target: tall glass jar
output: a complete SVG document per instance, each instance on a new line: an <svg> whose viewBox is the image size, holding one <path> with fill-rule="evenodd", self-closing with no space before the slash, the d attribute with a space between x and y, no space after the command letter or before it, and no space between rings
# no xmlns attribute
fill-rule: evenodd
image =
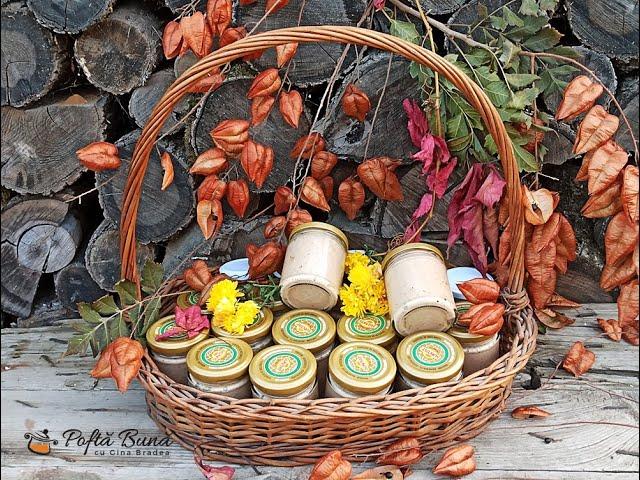
<svg viewBox="0 0 640 480"><path fill-rule="evenodd" d="M320 310L328 310L334 307L338 300L339 289L342 283L344 272L344 265L348 248L348 240L344 233L334 226L320 222L310 222L298 226L291 232L285 256L280 283L282 300L292 308L308 308Z"/></svg>
<svg viewBox="0 0 640 480"><path fill-rule="evenodd" d="M217 338L212 338L201 342L192 348L187 355L187 365L189 372L189 384L205 392L223 395L239 399L246 398L251 398L251 384L248 373L248 368L253 357L253 353L250 346L244 341L234 338L221 339Z"/></svg>
<svg viewBox="0 0 640 480"><path fill-rule="evenodd" d="M253 385L252 393L255 398L268 399L318 399L318 389L316 379L317 363L312 353L302 347L291 345L274 345L257 353L251 363L249 369L250 378Z"/></svg>
<svg viewBox="0 0 640 480"><path fill-rule="evenodd" d="M466 376L488 367L499 358L499 333L489 336L484 336L470 333L467 327L459 325L456 323L447 333L457 340L462 345L465 356L463 368L463 374ZM471 304L467 302L458 302L456 305L458 315L466 311L470 308Z"/></svg>
<svg viewBox="0 0 640 480"><path fill-rule="evenodd" d="M391 390L396 373L396 363L391 354L381 346L366 342L350 342L339 345L331 354L329 362L329 377L326 388L326 397L355 398L378 394L386 394Z"/></svg>
<svg viewBox="0 0 640 480"><path fill-rule="evenodd" d="M336 332L336 324L332 317L324 311L306 309L300 309L287 312L278 318L273 325L272 333L275 344L284 345L296 345L310 351L317 360L317 377L319 392L323 396L327 376L329 356L333 348Z"/></svg>
<svg viewBox="0 0 640 480"><path fill-rule="evenodd" d="M159 369L173 380L184 385L188 385L188 374L186 357L188 352L191 348L209 337L209 331L208 329L189 339L186 333L178 334L163 340L157 340L157 337L165 333L175 327L175 316L172 315L158 320L149 327L146 334L147 344L149 348L151 356L156 363Z"/></svg>
<svg viewBox="0 0 640 480"><path fill-rule="evenodd" d="M337 327L337 334L341 343L354 342L365 342L379 345L388 350L391 354L395 353L398 342L396 333L392 323L388 316L367 314L361 317L342 316L338 322Z"/></svg>
<svg viewBox="0 0 640 480"><path fill-rule="evenodd" d="M391 318L398 333L404 337L417 332L434 331L439 332L449 330L455 318L455 305L448 279L444 258L436 246L424 243L409 243L393 249L385 256L382 265Z"/></svg>
<svg viewBox="0 0 640 480"><path fill-rule="evenodd" d="M249 344L253 351L255 353L271 345L273 341L271 334L271 330L273 322L273 314L270 309L263 307L253 324L246 327L244 333L237 335L231 333L218 326L213 326L212 329L215 336L226 339L229 338L234 338L242 340Z"/></svg>
<svg viewBox="0 0 640 480"><path fill-rule="evenodd" d="M462 369L464 361L464 353L461 345L452 337L446 333L436 332L424 332L414 334L405 338L400 342L396 354L398 368L400 372L396 381L397 391L422 387L433 384L462 379Z"/></svg>

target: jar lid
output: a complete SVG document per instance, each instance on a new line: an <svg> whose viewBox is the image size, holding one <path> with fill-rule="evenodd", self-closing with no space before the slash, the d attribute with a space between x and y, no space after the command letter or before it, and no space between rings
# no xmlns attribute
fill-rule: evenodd
<svg viewBox="0 0 640 480"><path fill-rule="evenodd" d="M323 230L331 233L338 237L344 244L348 250L348 240L345 234L341 230L334 226L327 223L321 222L308 222L294 227L289 236L289 239L293 238L293 236L302 231L310 229Z"/></svg>
<svg viewBox="0 0 640 480"><path fill-rule="evenodd" d="M423 332L414 334L403 339L399 344L396 354L398 367L405 376L422 384L429 384L445 382L459 375L464 363L464 352L460 343L448 334L437 332Z"/></svg>
<svg viewBox="0 0 640 480"><path fill-rule="evenodd" d="M241 334L233 334L218 326L212 326L213 333L217 336L223 338L233 338L240 339L250 344L252 344L268 335L271 329L273 322L273 313L269 308L263 307L252 324L245 327L245 331Z"/></svg>
<svg viewBox="0 0 640 480"><path fill-rule="evenodd" d="M292 396L302 391L316 381L317 363L315 358L311 352L301 347L293 345L275 345L266 348L255 355L249 367L249 373L252 383L261 391L269 395L278 396Z"/></svg>
<svg viewBox="0 0 640 480"><path fill-rule="evenodd" d="M244 341L234 338L211 338L199 343L188 351L187 358L187 367L191 375L197 380L207 383L212 383L237 379L246 374L253 356L252 348Z"/></svg>
<svg viewBox="0 0 640 480"><path fill-rule="evenodd" d="M331 378L343 388L354 393L363 393L370 394L379 392L389 387L394 380L396 373L396 363L390 353L380 345L364 342L350 342L341 344L333 350L329 358L329 370Z"/></svg>
<svg viewBox="0 0 640 480"><path fill-rule="evenodd" d="M157 340L156 337L165 333L176 326L175 321L175 316L171 315L160 319L151 325L146 332L146 338L149 348L153 351L160 354L170 356L178 356L186 354L192 347L209 337L209 330L205 330L194 337L189 339L186 333L180 333L163 340Z"/></svg>
<svg viewBox="0 0 640 480"><path fill-rule="evenodd" d="M398 255L405 252L415 250L421 250L428 251L436 254L444 263L445 261L444 257L439 249L435 246L430 244L424 243L408 243L393 249L387 253L383 260L381 265L383 272L391 260Z"/></svg>
<svg viewBox="0 0 640 480"><path fill-rule="evenodd" d="M180 294L177 298L176 302L177 306L184 309L196 305L198 305L200 297L200 293L193 291L187 291L189 292L184 292Z"/></svg>
<svg viewBox="0 0 640 480"><path fill-rule="evenodd" d="M473 334L468 331L468 327L456 323L446 332L463 345L469 344L482 343L496 338L498 334L487 336ZM466 301L456 302L456 318L463 313L467 311L471 308L472 304Z"/></svg>
<svg viewBox="0 0 640 480"><path fill-rule="evenodd" d="M341 317L337 325L337 333L341 343L361 341L372 343L386 347L392 343L396 337L396 333L388 316L367 314L361 317L345 316Z"/></svg>
<svg viewBox="0 0 640 480"><path fill-rule="evenodd" d="M276 344L287 345L297 345L314 353L317 353L324 350L332 345L334 341L336 333L336 326L335 322L331 316L325 312L311 309L297 309L285 313L275 321L272 331L273 339Z"/></svg>

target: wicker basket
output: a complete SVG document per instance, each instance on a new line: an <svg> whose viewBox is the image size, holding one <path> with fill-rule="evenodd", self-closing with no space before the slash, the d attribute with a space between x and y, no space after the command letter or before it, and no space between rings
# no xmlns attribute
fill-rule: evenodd
<svg viewBox="0 0 640 480"><path fill-rule="evenodd" d="M211 53L182 74L167 91L156 106L136 145L123 197L121 231L122 277L138 282L135 240L136 220L143 179L153 145L164 122L191 85L219 66L248 54L287 43L327 42L350 43L384 50L422 64L449 79L479 113L497 145L507 186L506 195L512 239L512 254L508 285L501 295L507 309L504 331L503 356L491 366L462 380L381 396L370 396L356 399L280 400L237 399L202 392L173 382L159 371L150 356L145 356L139 378L147 392L146 397L150 415L171 438L191 450L198 449L209 459L253 464L288 466L311 463L332 449L340 449L347 456L359 461L373 460L387 444L403 436L417 436L426 450L434 450L474 437L504 409L515 375L524 368L535 348L537 330L524 287L524 221L521 206L521 187L511 142L498 113L480 87L443 58L421 47L392 36L361 28L333 26L316 26L283 29L253 35ZM174 291L184 285L178 278L165 288Z"/></svg>

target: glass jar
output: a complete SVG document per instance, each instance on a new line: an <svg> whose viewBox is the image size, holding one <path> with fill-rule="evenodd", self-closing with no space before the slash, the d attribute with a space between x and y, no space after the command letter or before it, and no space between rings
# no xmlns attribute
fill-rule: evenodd
<svg viewBox="0 0 640 480"><path fill-rule="evenodd" d="M336 332L336 324L332 317L324 311L305 309L299 309L287 312L278 318L273 325L272 333L275 344L284 345L294 345L299 346L311 352L317 361L317 377L319 393L323 395L327 377L329 356L333 348Z"/></svg>
<svg viewBox="0 0 640 480"><path fill-rule="evenodd" d="M172 315L158 320L149 327L146 334L147 343L152 357L160 370L173 380L184 385L188 385L188 374L186 358L188 352L191 348L209 337L209 330L205 330L194 337L189 339L186 333L181 333L163 340L156 340L157 336L162 335L175 326L175 316Z"/></svg>
<svg viewBox="0 0 640 480"><path fill-rule="evenodd" d="M391 318L398 333L403 337L417 332L434 331L439 332L449 330L455 318L455 305L448 279L444 258L441 253L435 246L424 243L409 243L393 249L385 256L382 265Z"/></svg>
<svg viewBox="0 0 640 480"><path fill-rule="evenodd" d="M436 332L424 332L414 334L403 339L398 346L396 357L400 374L396 382L398 391L414 388L418 388L433 384L459 380L462 376L462 369L464 361L464 353L461 345L452 337L446 333Z"/></svg>
<svg viewBox="0 0 640 480"><path fill-rule="evenodd" d="M177 306L183 309L189 308L194 305L199 305L200 293L193 291L188 292L184 292L180 294L177 298L176 302Z"/></svg>
<svg viewBox="0 0 640 480"><path fill-rule="evenodd" d="M293 345L274 345L257 353L251 363L249 369L250 378L253 386L252 393L255 398L268 399L318 399L318 388L316 380L317 363L312 353L301 347Z"/></svg>
<svg viewBox="0 0 640 480"><path fill-rule="evenodd" d="M212 338L201 342L192 348L187 355L187 365L189 373L189 384L194 387L205 392L228 396L239 399L246 398L251 398L251 385L248 373L248 369L253 356L252 348L245 342L235 338Z"/></svg>
<svg viewBox="0 0 640 480"><path fill-rule="evenodd" d="M379 345L386 349L393 355L398 345L397 336L392 323L387 316L367 314L361 317L342 316L338 322L337 327L337 334L341 343L353 342L357 342L361 341Z"/></svg>
<svg viewBox="0 0 640 480"><path fill-rule="evenodd" d="M291 233L285 256L280 283L282 300L292 308L308 308L320 310L329 310L336 305L344 274L344 266L348 248L348 240L342 231L331 225L320 222L310 222L295 227Z"/></svg>
<svg viewBox="0 0 640 480"><path fill-rule="evenodd" d="M263 349L271 345L273 341L271 334L271 329L273 322L273 314L270 309L263 307L253 324L247 326L242 334L237 335L229 332L218 326L212 326L212 330L215 336L226 339L233 338L242 340L249 344L252 349L254 354Z"/></svg>
<svg viewBox="0 0 640 480"><path fill-rule="evenodd" d="M447 332L463 346L464 354L463 374L466 376L488 367L499 358L499 333L489 336L476 335L469 332L467 327L456 324ZM458 302L456 305L458 315L468 310L471 305L469 302Z"/></svg>
<svg viewBox="0 0 640 480"><path fill-rule="evenodd" d="M326 397L356 398L369 395L386 394L391 390L396 373L396 363L391 354L381 346L366 342L351 342L341 344L332 351L329 361L329 377L326 388Z"/></svg>

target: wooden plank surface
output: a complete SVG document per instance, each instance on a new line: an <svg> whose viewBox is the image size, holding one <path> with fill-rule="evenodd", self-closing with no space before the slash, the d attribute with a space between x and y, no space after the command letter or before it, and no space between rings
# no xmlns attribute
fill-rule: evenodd
<svg viewBox="0 0 640 480"><path fill-rule="evenodd" d="M636 479L639 468L638 401L638 349L625 343L615 343L603 337L595 318L616 318L615 305L586 305L570 314L576 317L575 325L540 337L539 348L526 371L519 375L506 412L472 443L476 448L478 471L468 479ZM120 447L118 438L111 447L78 445L77 440L67 444L62 432L71 429L80 430L86 439L96 428L104 434L111 432L116 436L124 429L137 429L140 436L163 438L161 433L147 415L142 390L136 382L125 396L116 391L112 381L95 381L86 374L93 363L90 358L60 358L71 330L65 322L51 327L27 329L4 329L2 337L2 479L39 480L163 479L182 480L202 478L189 453L178 446L126 448ZM553 374L567 349L575 340L581 340L598 355L594 368L582 378L576 380L561 369ZM258 467L261 476L248 467L238 467L236 479L306 479L311 467L281 468ZM49 456L38 456L28 451L24 433L47 428L51 437L59 440ZM515 421L510 416L510 410L521 405L537 405L554 414L545 420ZM436 478L430 471L441 453L432 452L418 465L410 478L418 480ZM541 387L534 388L539 378Z"/></svg>

